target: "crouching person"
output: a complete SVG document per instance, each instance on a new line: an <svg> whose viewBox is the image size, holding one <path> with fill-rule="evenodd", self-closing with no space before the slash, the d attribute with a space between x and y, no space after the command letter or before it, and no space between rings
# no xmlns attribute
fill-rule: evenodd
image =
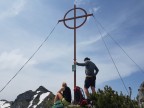
<svg viewBox="0 0 144 108"><path fill-rule="evenodd" d="M69 105L71 102L71 97L72 99L71 94L71 90L64 81L62 84L62 86L60 90L59 90L54 99L54 105L57 104L58 100L59 101L65 106Z"/></svg>

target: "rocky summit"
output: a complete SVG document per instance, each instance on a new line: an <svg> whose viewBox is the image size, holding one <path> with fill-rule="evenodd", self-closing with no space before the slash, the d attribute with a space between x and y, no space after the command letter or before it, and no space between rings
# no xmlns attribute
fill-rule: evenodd
<svg viewBox="0 0 144 108"><path fill-rule="evenodd" d="M30 90L23 93L17 96L17 97L14 102L9 102L5 100L0 100L0 108L50 108L53 104L54 94L50 91L45 88L46 87L41 86L35 91Z"/></svg>

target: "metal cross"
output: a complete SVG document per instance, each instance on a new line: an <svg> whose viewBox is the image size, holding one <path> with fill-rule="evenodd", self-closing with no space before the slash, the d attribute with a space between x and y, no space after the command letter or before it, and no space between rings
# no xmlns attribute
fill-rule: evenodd
<svg viewBox="0 0 144 108"><path fill-rule="evenodd" d="M87 14L87 13L84 9L80 8L77 8L75 4L74 7L74 8L69 10L65 15L63 19L58 21L59 22L63 22L66 27L70 29L74 29L74 62L76 62L76 29L82 26L86 21L88 16L92 16L94 14ZM85 18L85 19L81 24L77 26L76 23L76 19L78 19L79 18ZM74 20L74 25L75 26L71 27L66 24L66 20L67 22L69 20ZM76 15L76 10L80 10L84 12L85 15L77 16ZM70 11L74 11L74 17L68 18L65 17L67 16L69 12L72 12ZM74 71L74 89L76 86L76 68Z"/></svg>

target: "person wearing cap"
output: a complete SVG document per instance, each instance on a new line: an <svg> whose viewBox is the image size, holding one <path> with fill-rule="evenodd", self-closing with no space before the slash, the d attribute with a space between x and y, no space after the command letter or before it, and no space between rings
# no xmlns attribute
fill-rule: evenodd
<svg viewBox="0 0 144 108"><path fill-rule="evenodd" d="M95 64L91 61L90 62L90 58L86 57L85 59L84 57L84 63L73 62L77 65L80 66L85 66L85 72L86 76L84 84L84 90L87 97L88 99L89 97L89 93L88 88L91 87L92 93L96 93L95 87L96 75L98 74L99 70Z"/></svg>
<svg viewBox="0 0 144 108"><path fill-rule="evenodd" d="M64 81L62 84L62 85L61 89L58 91L54 99L54 105L55 103L55 102L59 100L65 105L69 105L71 102L72 97L71 96L71 90Z"/></svg>

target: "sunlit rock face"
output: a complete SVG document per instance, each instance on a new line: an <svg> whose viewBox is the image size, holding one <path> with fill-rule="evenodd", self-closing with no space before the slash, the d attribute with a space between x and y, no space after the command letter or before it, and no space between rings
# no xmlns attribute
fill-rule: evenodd
<svg viewBox="0 0 144 108"><path fill-rule="evenodd" d="M0 108L10 108L11 104L12 103L6 100L0 100Z"/></svg>

